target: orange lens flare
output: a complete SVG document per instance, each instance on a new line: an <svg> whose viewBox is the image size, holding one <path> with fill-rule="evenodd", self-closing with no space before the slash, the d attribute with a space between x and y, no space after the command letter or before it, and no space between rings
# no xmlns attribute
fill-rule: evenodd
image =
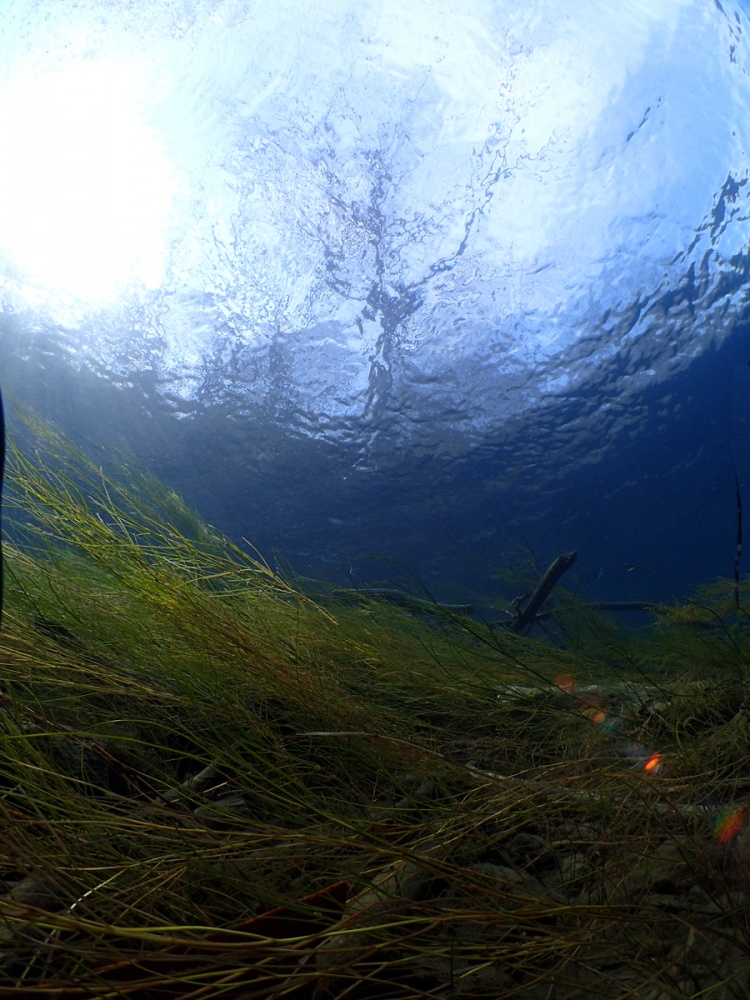
<svg viewBox="0 0 750 1000"><path fill-rule="evenodd" d="M581 715L593 725L601 726L603 731L612 736L618 735L623 720L615 714L611 715L604 709L602 700L595 692L583 691L575 699L576 706ZM625 757L630 759L633 766L641 769L649 775L655 775L660 773L664 765L663 755L658 752L651 753L646 747L636 743L627 743L620 748ZM554 676L554 684L558 691L565 694L573 694L576 686L574 675L565 673L560 673Z"/></svg>
<svg viewBox="0 0 750 1000"><path fill-rule="evenodd" d="M572 694L575 688L575 681L573 675L569 674L558 674L554 680L556 687L562 692Z"/></svg>

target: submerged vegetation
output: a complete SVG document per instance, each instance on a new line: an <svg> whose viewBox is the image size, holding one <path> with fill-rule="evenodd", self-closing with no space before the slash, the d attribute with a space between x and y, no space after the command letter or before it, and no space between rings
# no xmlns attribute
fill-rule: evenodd
<svg viewBox="0 0 750 1000"><path fill-rule="evenodd" d="M743 614L736 618L729 581L679 607L661 609L638 634L563 594L556 610L557 641L530 638L448 610L425 617L366 596L356 602L276 572L202 522L175 494L133 467L108 476L84 455L46 431L38 452L11 453L7 477L10 541L4 546L6 602L0 653L0 986L3 997L54 998L176 997L401 998L745 997L750 979L750 840L746 825L750 775L745 698L750 652Z"/></svg>

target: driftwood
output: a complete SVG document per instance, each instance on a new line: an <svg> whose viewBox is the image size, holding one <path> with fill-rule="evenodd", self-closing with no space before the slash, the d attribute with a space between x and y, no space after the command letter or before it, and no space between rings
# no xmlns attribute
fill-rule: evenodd
<svg viewBox="0 0 750 1000"><path fill-rule="evenodd" d="M469 615L473 610L473 606L466 604L446 604L417 597L396 588L363 587L351 589L338 589L333 591L333 597L348 604L361 603L368 603L372 601L378 601L391 604L400 607L417 614L439 614L443 613L461 615Z"/></svg>
<svg viewBox="0 0 750 1000"><path fill-rule="evenodd" d="M577 551L573 551L556 558L546 571L523 609L517 609L515 615L507 622L505 627L520 634L538 618L538 614L560 577L574 564L577 557Z"/></svg>
<svg viewBox="0 0 750 1000"><path fill-rule="evenodd" d="M589 607L607 611L652 611L660 606L658 602L634 601L615 601L613 602L595 602L588 604L584 604L583 607Z"/></svg>
<svg viewBox="0 0 750 1000"><path fill-rule="evenodd" d="M533 624L554 617L555 612L551 610L541 610L558 580L576 561L577 551L558 556L548 568L522 610L520 606L525 597L515 600L512 610L503 618L488 622L489 628L505 628L520 634ZM470 616L475 608L468 604L447 604L418 597L398 588L375 587L349 588L339 588L332 591L332 596L346 604L365 604L375 600L397 606L419 615ZM659 605L655 602L635 601L613 601L609 602L590 602L582 604L581 608L616 612L637 611L652 611Z"/></svg>
<svg viewBox="0 0 750 1000"><path fill-rule="evenodd" d="M584 610L594 610L616 612L641 611L653 611L660 607L659 602L637 601L602 601L598 602L585 602L575 607ZM514 614L509 614L504 618L495 620L488 623L491 628L509 627L515 619ZM551 610L539 612L534 618L535 622L548 620L554 617L555 612ZM712 626L717 625L713 621Z"/></svg>

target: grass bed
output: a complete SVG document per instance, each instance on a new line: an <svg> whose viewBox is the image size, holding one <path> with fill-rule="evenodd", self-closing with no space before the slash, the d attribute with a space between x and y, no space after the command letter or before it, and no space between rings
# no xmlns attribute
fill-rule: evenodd
<svg viewBox="0 0 750 1000"><path fill-rule="evenodd" d="M7 478L12 540L5 545L7 593L0 657L0 991L3 997L50 998L282 997L287 998L637 998L747 997L750 972L747 671L749 646L743 619L730 625L731 587L724 582L683 606L663 609L650 628L634 634L566 598L557 610L558 643L524 638L448 612L423 618L375 600L349 605L321 587L283 578L199 520L176 495L132 467L106 476L84 455L46 431L36 455L13 453Z"/></svg>

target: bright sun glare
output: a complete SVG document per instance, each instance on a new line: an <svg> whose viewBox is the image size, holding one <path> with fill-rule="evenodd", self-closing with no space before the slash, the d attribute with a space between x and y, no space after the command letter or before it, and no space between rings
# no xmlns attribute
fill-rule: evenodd
<svg viewBox="0 0 750 1000"><path fill-rule="evenodd" d="M112 300L131 281L153 289L161 284L166 261L166 231L174 187L174 171L144 116L144 83L132 66L89 59L39 75L18 74L0 94L0 128L4 149L0 159L0 254L14 263L24 283L54 293L71 295L88 303Z"/></svg>

